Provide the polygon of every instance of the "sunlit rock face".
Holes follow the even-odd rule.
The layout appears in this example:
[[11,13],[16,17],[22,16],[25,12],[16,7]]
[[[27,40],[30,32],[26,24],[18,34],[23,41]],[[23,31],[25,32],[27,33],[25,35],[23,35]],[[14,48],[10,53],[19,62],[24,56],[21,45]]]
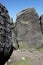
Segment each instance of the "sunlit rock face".
[[11,27],[12,23],[10,21],[10,15],[9,17],[8,12],[6,8],[5,9],[5,5],[4,7],[0,2],[0,65],[4,65],[4,64],[10,57],[13,51],[12,38],[12,25]]
[[36,48],[41,46],[43,44],[42,39],[42,34],[41,30],[39,17],[34,8],[29,8],[27,9],[26,9],[22,11],[17,14],[16,24],[17,34],[17,38],[20,44],[21,43],[26,44],[28,48],[31,47],[29,48],[33,47],[37,47]]

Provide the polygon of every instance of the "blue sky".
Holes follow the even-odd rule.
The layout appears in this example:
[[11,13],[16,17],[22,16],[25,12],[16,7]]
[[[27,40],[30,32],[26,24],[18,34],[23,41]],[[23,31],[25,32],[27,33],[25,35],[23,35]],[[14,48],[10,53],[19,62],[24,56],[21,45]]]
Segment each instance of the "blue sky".
[[15,23],[16,18],[16,14],[22,10],[27,8],[34,7],[39,15],[43,14],[43,0],[0,0],[0,4],[1,2],[4,6],[5,5],[9,12],[9,14],[13,19]]

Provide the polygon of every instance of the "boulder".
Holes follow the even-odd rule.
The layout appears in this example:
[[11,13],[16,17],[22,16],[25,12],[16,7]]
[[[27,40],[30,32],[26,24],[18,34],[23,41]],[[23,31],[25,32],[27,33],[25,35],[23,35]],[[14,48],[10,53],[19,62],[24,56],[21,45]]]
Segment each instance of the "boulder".
[[40,20],[40,24],[42,33],[43,35],[43,15],[41,15],[39,19]]
[[12,36],[12,24],[10,20],[10,17],[6,8],[5,9],[5,5],[4,7],[0,2],[0,65],[4,65],[5,63],[10,57],[13,51]]
[[17,17],[15,25],[16,25],[17,32],[17,36],[18,42],[25,45],[25,43],[27,47],[25,48],[30,48],[34,47],[38,48],[39,47],[43,44],[42,39],[42,35],[41,30],[39,17],[35,9],[33,8],[30,8],[23,10],[17,14]]

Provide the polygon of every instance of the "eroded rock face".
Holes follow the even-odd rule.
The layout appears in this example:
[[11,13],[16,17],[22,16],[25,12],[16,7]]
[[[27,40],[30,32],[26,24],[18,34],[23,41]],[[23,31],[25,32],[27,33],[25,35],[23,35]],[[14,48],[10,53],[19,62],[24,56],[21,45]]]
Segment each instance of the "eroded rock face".
[[40,24],[42,33],[43,35],[43,15],[41,15],[39,19],[40,20]]
[[4,63],[8,60],[11,55],[13,51],[12,38],[12,25],[11,27],[12,23],[10,21],[10,15],[9,17],[8,12],[6,8],[5,9],[5,5],[4,7],[0,2],[0,65],[4,65]]
[[14,49],[18,49],[19,47],[18,41],[16,37],[16,35],[12,29],[12,40]]
[[22,11],[17,14],[16,24],[17,34],[18,41],[25,44],[26,43],[28,47],[31,47],[29,48],[34,47],[40,47],[41,45],[42,43],[43,45],[42,40],[42,36],[40,24],[39,17],[34,8],[29,8],[27,9]]

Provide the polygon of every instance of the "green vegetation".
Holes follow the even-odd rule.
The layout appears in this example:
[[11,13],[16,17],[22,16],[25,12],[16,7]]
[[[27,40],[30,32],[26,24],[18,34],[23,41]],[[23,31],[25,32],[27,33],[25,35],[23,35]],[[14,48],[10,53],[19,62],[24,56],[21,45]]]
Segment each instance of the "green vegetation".
[[43,47],[36,49],[41,52],[42,50],[43,52]]
[[10,65],[26,65],[26,62],[24,61],[20,61],[12,64]]
[[21,60],[16,62],[14,62],[11,64],[9,65],[34,65],[31,60],[31,58],[27,58],[26,56],[25,60]]

